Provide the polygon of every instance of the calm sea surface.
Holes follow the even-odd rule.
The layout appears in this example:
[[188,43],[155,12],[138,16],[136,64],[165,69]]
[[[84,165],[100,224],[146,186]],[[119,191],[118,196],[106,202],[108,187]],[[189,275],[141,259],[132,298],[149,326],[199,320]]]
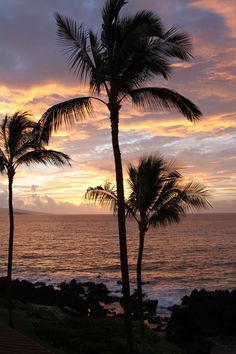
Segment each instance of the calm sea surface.
[[[13,278],[23,278],[33,281],[42,281],[55,284],[61,281],[75,278],[82,281],[87,280],[104,281],[114,292],[121,289],[117,282],[120,278],[118,236],[116,220],[113,216],[93,215],[66,216],[62,215],[16,215],[16,220]],[[217,288],[228,289],[236,288],[236,214],[202,214],[200,215],[189,215],[178,225],[149,231],[146,236],[143,271],[143,280],[148,283],[144,285],[144,291],[152,298],[158,298],[161,307],[165,307],[180,301],[181,297],[195,288],[204,288],[213,290]],[[128,236],[129,258],[131,273],[131,287],[135,289],[135,266],[138,242],[137,224],[128,221]],[[6,271],[8,226],[6,217],[0,217],[0,276],[6,275]]]

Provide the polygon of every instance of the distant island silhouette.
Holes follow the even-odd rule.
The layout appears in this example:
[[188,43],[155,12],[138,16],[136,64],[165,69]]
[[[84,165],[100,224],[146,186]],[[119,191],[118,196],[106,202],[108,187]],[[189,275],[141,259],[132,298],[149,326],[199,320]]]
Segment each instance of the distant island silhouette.
[[[14,214],[17,215],[25,215],[40,214],[51,215],[50,213],[44,212],[31,211],[27,210],[21,209],[16,208],[14,211]],[[0,217],[3,216],[7,215],[8,213],[8,208],[0,208]]]

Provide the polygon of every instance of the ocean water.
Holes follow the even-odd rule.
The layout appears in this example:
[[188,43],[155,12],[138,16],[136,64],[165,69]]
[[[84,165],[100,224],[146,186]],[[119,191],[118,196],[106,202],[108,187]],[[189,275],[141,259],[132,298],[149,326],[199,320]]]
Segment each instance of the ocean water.
[[[118,293],[122,289],[117,283],[120,277],[118,235],[116,219],[110,215],[15,215],[15,232],[14,255],[13,277],[56,284],[62,281],[74,278],[81,281],[92,280],[105,282],[114,293]],[[186,217],[180,224],[151,230],[146,235],[143,265],[144,292],[151,298],[157,298],[161,309],[180,302],[183,295],[190,293],[194,288],[203,288],[211,290],[236,288],[236,214],[194,214]],[[127,230],[131,284],[131,289],[135,289],[135,268],[138,245],[138,230],[135,222],[128,221]],[[8,221],[6,216],[0,218],[0,276],[6,275],[8,231]]]

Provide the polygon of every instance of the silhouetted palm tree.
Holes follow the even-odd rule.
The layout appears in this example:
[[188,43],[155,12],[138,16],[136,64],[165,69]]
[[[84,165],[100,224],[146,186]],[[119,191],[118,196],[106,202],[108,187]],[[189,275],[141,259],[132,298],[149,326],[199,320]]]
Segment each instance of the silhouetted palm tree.
[[[145,334],[142,298],[142,264],[145,236],[150,227],[157,228],[157,227],[179,222],[189,209],[194,209],[206,208],[210,206],[207,200],[207,191],[200,184],[191,182],[183,185],[181,174],[172,166],[167,164],[163,158],[155,156],[141,158],[137,167],[131,164],[128,166],[128,197],[125,202],[126,212],[127,216],[131,217],[137,222],[139,229],[139,245],[137,261],[137,286],[138,304],[140,320],[140,332],[143,343],[142,354],[144,351],[144,332]],[[117,194],[116,190],[108,181],[103,187],[89,188],[86,193],[85,198],[103,206],[110,206],[115,213],[117,210]]]
[[70,164],[70,159],[66,154],[52,150],[48,150],[44,148],[37,128],[38,124],[29,119],[29,115],[25,112],[17,112],[11,116],[5,116],[0,126],[0,168],[2,173],[6,173],[8,177],[8,195],[9,217],[9,238],[8,261],[7,275],[8,283],[8,298],[9,322],[12,326],[12,297],[11,288],[12,270],[13,250],[14,228],[13,194],[13,181],[17,168],[23,165],[27,165],[27,166],[39,163],[46,165],[51,164],[58,166],[61,166],[65,164]]
[[123,103],[130,101],[137,107],[155,110],[160,108],[180,112],[190,121],[196,121],[201,115],[200,110],[190,101],[175,91],[166,88],[148,87],[143,87],[143,84],[158,76],[168,79],[171,69],[171,58],[177,58],[181,60],[187,60],[191,58],[191,45],[189,36],[173,28],[165,30],[159,17],[150,11],[141,11],[132,16],[121,16],[120,11],[128,1],[122,0],[107,0],[103,8],[101,32],[97,34],[90,29],[86,30],[83,24],[79,25],[72,19],[64,17],[59,14],[55,14],[58,31],[58,38],[69,57],[69,66],[80,79],[89,80],[91,96],[85,97],[79,97],[54,105],[45,112],[42,118],[42,123],[44,127],[44,139],[47,140],[51,131],[59,128],[63,121],[67,124],[71,124],[76,120],[83,119],[87,114],[91,115],[93,110],[92,103],[93,99],[97,100],[105,105],[109,112],[115,168],[118,202],[118,218],[121,268],[124,299],[124,305],[127,332],[128,350],[132,353],[132,330],[129,309],[130,294],[126,236],[123,177],[121,156],[118,137],[119,127],[119,113]]

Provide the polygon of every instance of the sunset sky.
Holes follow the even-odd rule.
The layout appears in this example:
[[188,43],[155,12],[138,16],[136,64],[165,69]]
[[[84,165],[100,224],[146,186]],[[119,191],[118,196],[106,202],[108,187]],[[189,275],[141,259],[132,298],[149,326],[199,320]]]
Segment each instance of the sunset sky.
[[[174,25],[191,35],[193,43],[193,59],[190,63],[173,62],[173,71],[171,79],[166,82],[157,78],[152,85],[174,89],[190,99],[199,106],[203,113],[201,121],[194,126],[179,114],[164,112],[147,112],[139,111],[128,105],[122,107],[120,123],[120,138],[124,167],[131,161],[135,162],[138,157],[152,153],[159,153],[168,159],[175,160],[186,179],[202,182],[210,191],[212,204],[215,212],[236,212],[236,11],[236,0],[130,0],[124,11],[133,13],[144,8],[154,11],[161,17],[167,29]],[[105,0],[0,0],[0,118],[17,110],[29,111],[36,120],[53,104],[75,97],[87,95],[89,89],[78,81],[68,69],[67,60],[56,40],[56,27],[53,14],[57,11],[63,15],[71,17],[99,31],[101,9]],[[30,210],[59,213],[83,213],[106,212],[84,204],[83,195],[88,187],[101,184],[106,180],[114,181],[113,159],[108,114],[103,106],[96,104],[94,116],[68,130],[63,128],[54,135],[50,142],[50,147],[68,153],[73,160],[71,168],[39,167],[19,169],[14,183],[15,207]],[[2,205],[6,207],[7,197],[7,189],[6,176],[1,176],[0,181],[0,196]]]

